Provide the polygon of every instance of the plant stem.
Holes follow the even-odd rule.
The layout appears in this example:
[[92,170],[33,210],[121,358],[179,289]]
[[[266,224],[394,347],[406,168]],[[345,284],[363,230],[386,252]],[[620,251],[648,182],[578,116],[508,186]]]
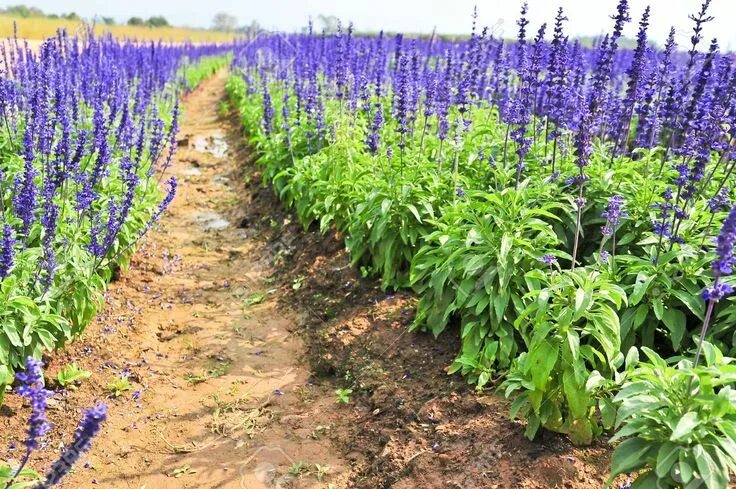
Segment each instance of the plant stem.
[[576,203],[577,209],[576,227],[575,232],[573,252],[572,257],[572,261],[571,270],[574,271],[576,266],[576,262],[579,242],[579,238],[581,222],[582,206],[583,187],[582,176],[582,168],[580,173],[581,177],[581,181],[579,182],[579,186],[578,199]]

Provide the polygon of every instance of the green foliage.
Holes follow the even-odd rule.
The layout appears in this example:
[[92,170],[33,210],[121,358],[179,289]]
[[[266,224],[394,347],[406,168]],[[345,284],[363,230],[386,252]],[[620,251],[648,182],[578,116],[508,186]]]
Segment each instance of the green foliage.
[[210,77],[222,68],[231,62],[232,55],[228,54],[221,56],[212,56],[201,59],[196,63],[186,63],[180,68],[179,77],[185,90],[190,91],[196,87],[204,80]]
[[60,371],[56,378],[57,382],[63,387],[69,387],[74,389],[76,384],[82,380],[91,377],[92,373],[79,368],[77,362],[67,365]]
[[419,250],[412,263],[412,282],[420,295],[414,327],[430,329],[436,337],[445,329],[453,317],[461,316],[462,350],[450,369],[451,373],[459,371],[481,386],[486,383],[495,369],[508,367],[518,352],[519,338],[513,327],[516,316],[524,309],[523,297],[530,282],[517,270],[528,270],[543,267],[537,257],[546,252],[565,254],[553,251],[559,243],[551,225],[540,219],[545,216],[553,222],[560,221],[555,212],[562,213],[561,206],[549,200],[546,192],[539,193],[523,184],[519,189],[509,188],[497,193],[469,191],[466,196],[443,208],[441,217],[433,223],[437,229],[424,238],[427,244]]
[[38,17],[42,17],[46,16],[44,12],[40,9],[35,7],[28,6],[23,4],[19,4],[10,6],[0,9],[0,14],[25,18]]
[[336,389],[335,393],[337,397],[337,401],[335,402],[347,404],[350,402],[350,396],[353,392],[353,390],[351,389]]
[[230,104],[226,101],[220,101],[218,104],[218,113],[221,117],[225,117],[230,113],[231,107],[230,109]]
[[623,359],[620,349],[619,322],[614,308],[619,308],[627,300],[624,291],[599,272],[584,269],[575,271],[563,271],[549,275],[537,271],[527,272],[526,279],[543,284],[540,288],[530,291],[527,297],[529,304],[516,320],[515,325],[522,335],[527,350],[514,361],[505,384],[507,396],[518,391],[512,410],[512,416],[520,414],[528,420],[526,435],[532,439],[540,426],[555,431],[566,433],[575,444],[588,445],[603,429],[596,421],[596,410],[600,404],[603,423],[610,428],[612,407],[606,399],[600,395],[606,379],[612,379]]
[[152,27],[165,27],[170,25],[166,18],[162,16],[151,16],[146,22],[146,24]]
[[4,489],[22,489],[35,487],[42,481],[40,474],[33,470],[28,468],[24,468],[18,473],[14,483],[8,486],[7,484],[16,477],[17,468],[6,465],[0,464],[0,483]]
[[14,376],[11,369],[6,365],[0,365],[0,405],[2,404],[6,391],[10,385],[14,380]]
[[110,383],[108,383],[105,389],[111,393],[114,397],[118,397],[125,392],[133,389],[132,385],[129,381],[127,376],[122,376],[112,380]]
[[736,475],[736,391],[731,387],[736,381],[736,365],[733,359],[726,357],[713,345],[706,342],[703,346],[705,364],[694,368],[690,360],[682,360],[673,366],[647,347],[642,349],[649,361],[640,363],[630,374],[614,401],[619,409],[615,424],[619,431],[611,442],[628,437],[617,446],[613,454],[611,479],[619,474],[639,471],[633,488],[688,488],[727,489],[731,475]]
[[[692,201],[692,216],[677,230],[684,243],[660,245],[650,225],[657,217],[656,203],[675,174],[662,163],[663,147],[637,151],[632,157],[612,157],[610,144],[597,143],[591,157],[581,211],[578,262],[573,268],[571,253],[577,229],[576,187],[564,179],[579,172],[574,155],[568,148],[557,148],[555,174],[547,163],[548,139],[534,131],[523,180],[516,185],[516,160],[496,108],[482,104],[465,113],[473,129],[454,140],[439,141],[434,118],[418,115],[407,137],[415,138],[405,149],[399,143],[389,99],[383,101],[385,123],[379,134],[382,146],[375,155],[365,148],[372,115],[360,110],[346,116],[342,101],[324,96],[324,128],[297,110],[295,96],[280,81],[266,82],[274,117],[270,128],[264,129],[264,97],[258,72],[231,75],[227,84],[230,101],[239,114],[250,143],[256,149],[263,178],[294,211],[305,228],[318,227],[322,232],[339,231],[356,267],[381,279],[383,288],[413,287],[420,299],[412,328],[439,335],[458,326],[462,347],[447,372],[461,374],[482,388],[504,375],[506,394],[513,398],[513,413],[527,420],[527,435],[532,438],[542,428],[565,433],[577,444],[587,444],[605,430],[613,428],[617,410],[613,397],[633,368],[633,346],[649,347],[668,357],[690,351],[702,324],[704,307],[699,293],[711,282],[712,244],[706,238],[721,222],[725,213],[711,214],[704,195],[712,195],[724,169],[718,169],[709,188]],[[719,302],[709,340],[725,352],[736,353],[736,302],[732,298]],[[602,214],[611,195],[621,195],[628,216],[616,228],[614,237],[602,236]],[[447,119],[460,123],[461,116],[454,107]],[[547,255],[555,258],[552,267],[540,260]],[[300,114],[284,121],[284,103],[289,114]]]
[[[44,352],[53,350],[80,336],[94,316],[103,308],[105,290],[115,270],[126,267],[137,243],[145,232],[152,216],[161,201],[161,192],[157,181],[146,176],[151,164],[150,155],[145,154],[137,171],[142,183],[137,187],[133,205],[115,240],[104,259],[97,259],[89,250],[90,220],[69,220],[62,218],[77,212],[73,188],[56,196],[60,217],[55,236],[54,248],[58,250],[54,278],[49,287],[45,287],[40,279],[45,272],[38,272],[38,264],[42,258],[42,225],[39,219],[32,225],[26,247],[15,255],[15,265],[10,275],[0,282],[0,400],[16,369],[22,367],[27,356],[41,357]],[[100,197],[89,211],[105,222],[109,216],[109,200],[122,199],[124,188],[118,169],[122,155],[114,154],[109,169],[96,190]],[[12,181],[23,172],[23,160],[5,131],[0,131],[0,158],[5,181]],[[203,58],[199,64],[188,66],[191,83],[198,83],[230,60],[227,56]],[[12,192],[6,187],[0,193],[0,208],[12,208]],[[161,101],[160,114],[171,113],[171,101]],[[92,117],[83,105],[80,109],[82,117]],[[36,185],[41,185],[43,176],[38,172]],[[168,88],[173,94],[178,90],[174,85]]]

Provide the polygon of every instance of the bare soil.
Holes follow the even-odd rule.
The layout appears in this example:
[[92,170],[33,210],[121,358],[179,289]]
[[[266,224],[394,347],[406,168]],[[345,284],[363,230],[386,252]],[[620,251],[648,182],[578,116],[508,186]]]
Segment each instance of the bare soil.
[[[371,488],[601,488],[607,474],[610,451],[603,441],[586,449],[573,448],[564,438],[547,432],[533,443],[523,438],[524,425],[508,419],[508,403],[492,390],[477,392],[460,377],[444,373],[458,348],[456,331],[449,331],[439,338],[409,332],[415,300],[409,292],[387,293],[351,267],[340,237],[303,229],[263,183],[235,119],[217,116],[218,102],[224,98],[225,72],[205,82],[185,100],[180,146],[172,171],[181,178],[180,192],[159,228],[150,233],[126,270],[110,285],[106,308],[80,340],[47,358],[49,379],[71,361],[94,373],[75,390],[61,391],[54,397],[50,417],[55,429],[32,463],[40,470],[47,468],[73,433],[82,409],[105,397],[111,416],[84,463],[61,486],[71,488]],[[0,412],[0,459],[19,460],[29,407],[12,392]],[[126,374],[133,386],[116,397],[106,386]],[[351,389],[347,403],[337,402],[336,389]]]

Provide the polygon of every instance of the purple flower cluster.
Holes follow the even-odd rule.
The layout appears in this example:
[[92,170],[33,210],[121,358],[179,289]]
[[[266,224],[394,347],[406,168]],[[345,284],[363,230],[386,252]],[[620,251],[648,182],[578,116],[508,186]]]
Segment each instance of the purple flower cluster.
[[13,229],[8,223],[4,223],[2,231],[2,237],[0,240],[0,279],[6,278],[10,272],[14,264],[14,258],[15,252],[14,248],[15,244]]
[[17,389],[17,393],[29,400],[32,412],[29,421],[25,443],[27,450],[28,455],[39,446],[39,440],[51,430],[51,425],[47,420],[46,416],[47,400],[53,393],[45,388],[43,376],[42,363],[32,357],[28,357],[26,361],[26,367],[25,371],[17,373],[16,378],[20,384]]
[[45,489],[50,488],[59,483],[63,477],[67,475],[71,469],[79,460],[82,454],[86,452],[90,449],[93,438],[99,433],[101,426],[105,421],[107,416],[107,406],[104,404],[100,404],[92,408],[86,410],[83,418],[75,434],[73,442],[65,449],[60,458],[53,464],[46,477],[45,481],[38,486],[38,489]]
[[620,222],[620,219],[627,216],[626,211],[622,209],[624,201],[622,196],[618,195],[613,195],[609,200],[605,211],[600,216],[606,218],[606,224],[602,227],[601,231],[604,236],[611,236]]
[[0,203],[0,279],[7,277],[17,266],[17,252],[31,247],[39,250],[28,256],[37,257],[31,287],[37,285],[44,294],[53,286],[61,260],[66,260],[70,240],[77,241],[99,260],[106,256],[127,224],[132,210],[142,204],[142,187],[157,173],[159,180],[170,165],[175,151],[179,120],[178,88],[174,86],[181,64],[224,53],[231,46],[144,44],[116,40],[111,37],[71,37],[61,31],[58,36],[46,40],[36,53],[16,39],[1,47],[0,91],[3,95],[0,114],[0,137],[15,147],[23,163],[17,168],[3,168],[4,174],[0,174],[0,191],[7,191],[12,184],[9,201]]
[[736,205],[729,213],[722,226],[720,234],[716,239],[716,253],[718,258],[712,263],[712,269],[715,277],[720,277],[731,274],[733,270],[732,266],[736,261],[734,257],[734,245],[736,242]]
[[[51,430],[51,425],[46,419],[47,401],[54,393],[45,389],[42,365],[41,361],[27,357],[25,371],[16,373],[16,378],[19,383],[17,392],[28,399],[31,406],[31,410],[25,443],[26,451],[20,465],[14,473],[10,483],[15,480],[29,461],[33,451],[39,448],[40,439]],[[45,481],[35,486],[41,489],[49,488],[58,484],[80,458],[82,454],[89,450],[92,440],[97,434],[106,418],[107,405],[101,404],[86,411],[71,445],[66,447],[59,460],[54,463],[47,475]]]
[[[712,210],[724,208],[728,192],[719,191],[734,173],[736,150],[736,81],[732,56],[721,51],[716,40],[703,49],[704,26],[710,21],[708,0],[691,17],[693,32],[687,53],[678,51],[674,29],[669,29],[663,49],[649,42],[656,6],[639,9],[635,48],[623,49],[621,39],[633,13],[628,0],[617,0],[609,31],[589,47],[569,38],[565,31],[567,18],[562,7],[557,10],[549,35],[546,24],[531,25],[528,6],[523,2],[518,20],[516,42],[508,42],[479,29],[475,10],[469,38],[461,41],[434,36],[428,39],[405,36],[354,36],[349,32],[297,34],[261,37],[238,50],[232,66],[241,73],[248,94],[280,86],[292,93],[294,105],[305,109],[280,113],[282,127],[304,126],[309,153],[322,147],[326,113],[353,111],[347,121],[368,156],[378,158],[400,151],[387,167],[390,172],[399,161],[403,172],[406,154],[435,163],[440,174],[449,151],[453,157],[452,171],[458,171],[459,162],[492,157],[501,163],[492,168],[496,191],[512,183],[494,172],[515,166],[515,185],[519,188],[522,179],[542,177],[551,187],[569,193],[576,217],[572,256],[576,264],[580,237],[588,232],[589,192],[587,185],[593,171],[602,172],[612,168],[619,156],[628,161],[646,160],[646,170],[670,186],[663,197],[652,199],[652,230],[659,241],[656,254],[681,242],[698,226],[688,220],[706,198]],[[617,195],[608,203],[601,232],[611,237],[626,214]],[[284,39],[292,48],[288,53],[283,50]],[[262,52],[277,53],[264,60]],[[610,251],[615,262],[615,241]],[[587,243],[581,253],[591,253]],[[661,194],[664,184],[653,191]]]

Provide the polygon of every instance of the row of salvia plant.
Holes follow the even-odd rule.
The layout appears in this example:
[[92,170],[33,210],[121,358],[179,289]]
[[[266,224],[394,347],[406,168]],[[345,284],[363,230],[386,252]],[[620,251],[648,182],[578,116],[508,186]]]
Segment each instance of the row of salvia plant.
[[130,250],[172,200],[177,182],[166,174],[175,150],[180,110],[177,96],[216,68],[228,62],[226,45],[172,45],[115,40],[110,37],[72,37],[61,32],[34,50],[18,39],[10,39],[0,45],[0,378],[2,389],[28,355],[38,358],[44,351],[56,348],[81,333],[101,304],[102,294],[114,268],[125,264]]
[[73,37],[60,30],[57,37],[48,39],[35,49],[16,37],[0,43],[0,402],[10,385],[30,402],[31,413],[19,464],[0,464],[0,487],[18,489],[25,487],[49,488],[59,483],[89,447],[107,413],[103,403],[86,411],[72,442],[44,478],[30,468],[31,457],[52,427],[46,418],[47,400],[56,393],[46,388],[39,357],[79,336],[102,306],[105,287],[117,268],[126,266],[134,247],[172,202],[178,182],[167,174],[175,149],[180,116],[179,97],[230,61],[232,46],[152,43],[93,36],[89,31]]
[[551,23],[531,28],[523,5],[515,43],[475,27],[467,40],[354,35],[352,25],[333,34],[268,35],[236,48],[228,89],[251,143],[258,149],[264,176],[307,227],[316,222],[323,231],[333,227],[342,233],[355,264],[376,273],[386,288],[414,288],[419,298],[414,328],[439,335],[451,325],[463,344],[448,372],[460,372],[478,386],[499,385],[512,400],[512,415],[525,419],[530,439],[542,428],[567,434],[575,444],[587,444],[603,433],[615,433],[612,475],[637,472],[634,487],[726,487],[736,465],[736,367],[729,355],[736,355],[736,308],[730,296],[736,219],[732,196],[736,126],[736,72],[730,55],[721,52],[717,40],[703,40],[710,0],[691,16],[693,34],[680,46],[672,29],[661,49],[648,42],[650,7],[639,12],[635,48],[621,49],[623,28],[632,20],[628,1],[620,0],[612,18],[613,30],[589,47],[566,35],[566,13],[560,8]]

